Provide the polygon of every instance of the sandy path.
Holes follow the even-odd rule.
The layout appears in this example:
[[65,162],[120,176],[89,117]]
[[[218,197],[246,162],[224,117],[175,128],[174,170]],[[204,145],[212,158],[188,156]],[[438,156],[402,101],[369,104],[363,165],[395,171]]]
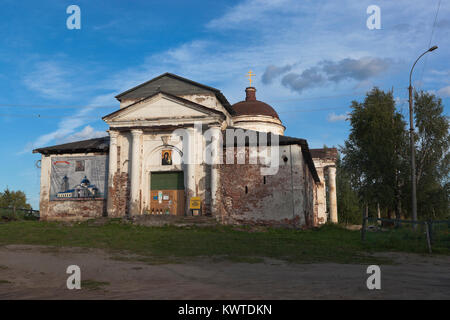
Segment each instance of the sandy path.
[[[317,264],[289,264],[279,261],[268,260],[264,263],[249,264],[245,263],[215,262],[205,259],[200,259],[182,264],[150,265],[144,263],[119,261],[110,259],[111,255],[101,250],[70,248],[58,250],[41,246],[9,245],[0,248],[0,299],[312,299],[450,299],[450,257],[432,257],[408,254],[385,254],[395,259],[398,264],[381,266],[382,276],[382,289],[371,291],[366,288],[366,265],[357,265],[325,263]],[[92,290],[67,290],[66,285],[66,267],[72,264],[80,266],[82,279],[109,282],[102,289]],[[1,283],[4,279],[11,283]]]

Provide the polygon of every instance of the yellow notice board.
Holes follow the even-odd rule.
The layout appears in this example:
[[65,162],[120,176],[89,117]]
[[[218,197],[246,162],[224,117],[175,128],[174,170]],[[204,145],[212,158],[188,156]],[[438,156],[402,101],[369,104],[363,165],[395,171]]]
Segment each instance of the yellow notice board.
[[201,201],[200,197],[191,197],[190,200],[190,209],[200,209],[201,207]]

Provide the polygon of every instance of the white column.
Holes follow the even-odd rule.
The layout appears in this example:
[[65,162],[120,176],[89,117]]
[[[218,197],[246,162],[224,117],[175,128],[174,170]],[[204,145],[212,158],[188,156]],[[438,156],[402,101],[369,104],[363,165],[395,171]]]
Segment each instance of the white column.
[[185,210],[186,214],[190,214],[189,204],[190,198],[195,196],[195,165],[197,156],[196,151],[197,146],[196,143],[196,132],[195,128],[187,128],[188,134],[187,139],[187,143],[183,143],[184,165],[184,172],[186,184],[185,186],[186,202]]
[[212,152],[211,165],[211,214],[217,218],[218,213],[217,210],[218,210],[217,206],[219,201],[220,195],[218,195],[218,187],[220,183],[219,169],[218,169],[220,162],[221,164],[222,148],[221,139],[220,135],[221,135],[220,127],[214,127],[209,130],[213,130],[213,135],[211,143],[211,154]]
[[329,183],[329,189],[330,209],[330,219],[332,223],[338,223],[337,207],[336,186],[336,167],[328,167]]
[[119,134],[118,131],[108,130],[108,132],[110,137],[109,152],[108,175],[107,203],[107,212],[108,216],[115,216],[116,212],[114,206],[113,192],[114,188],[114,175],[120,168],[117,167],[117,139]]
[[317,165],[316,168],[320,181],[320,183],[316,185],[317,197],[318,208],[317,217],[318,221],[316,221],[320,224],[323,224],[327,222],[327,217],[326,206],[327,208],[326,199],[325,179],[324,172],[324,168]]
[[140,189],[140,174],[141,154],[140,150],[141,142],[142,130],[134,129],[130,131],[132,136],[131,151],[131,164],[130,187],[131,190],[130,195],[130,210],[129,214],[132,215],[140,214],[140,199],[139,195]]

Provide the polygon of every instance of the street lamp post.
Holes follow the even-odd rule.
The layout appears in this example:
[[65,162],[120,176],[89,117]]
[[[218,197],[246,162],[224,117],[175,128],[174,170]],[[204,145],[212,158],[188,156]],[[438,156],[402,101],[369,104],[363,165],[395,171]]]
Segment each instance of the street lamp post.
[[[412,186],[412,220],[417,222],[417,207],[416,186],[416,180],[415,157],[415,149],[414,136],[413,113],[413,101],[412,94],[413,90],[412,83],[412,76],[413,70],[415,66],[419,59],[427,53],[435,50],[439,47],[433,46],[419,56],[414,63],[412,67],[410,72],[409,83],[409,107],[410,129],[410,137],[411,159],[411,176],[412,182],[411,180]],[[414,228],[417,225],[413,224]]]

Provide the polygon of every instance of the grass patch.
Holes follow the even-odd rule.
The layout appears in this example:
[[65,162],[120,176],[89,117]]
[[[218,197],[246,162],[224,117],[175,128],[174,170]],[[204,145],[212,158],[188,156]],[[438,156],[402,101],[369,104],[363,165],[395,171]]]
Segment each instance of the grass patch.
[[[320,228],[304,230],[266,228],[249,232],[248,228],[238,228],[230,226],[192,227],[187,228],[170,226],[158,227],[150,227],[135,225],[116,220],[111,220],[101,224],[86,222],[69,225],[57,222],[15,221],[0,225],[0,245],[19,244],[44,245],[58,247],[98,248],[111,252],[114,259],[124,261],[141,261],[148,264],[180,263],[195,258],[203,258],[224,259],[237,262],[257,263],[269,258],[295,263],[309,263],[324,262],[374,264],[389,263],[387,259],[374,257],[369,253],[389,251],[418,252],[414,244],[404,243],[399,244],[387,242],[361,243],[359,231],[352,231],[336,225],[326,225]],[[450,253],[445,250],[441,253]]]
[[82,280],[81,283],[81,289],[94,290],[104,289],[103,288],[103,287],[108,285],[111,283],[107,282],[103,282],[92,280]]
[[[371,250],[378,251],[393,251],[417,253],[428,253],[426,232],[422,224],[415,230],[409,226],[405,226],[398,228],[383,228],[382,231],[371,231],[366,233],[366,240],[364,244],[365,247]],[[432,249],[433,253],[442,254],[450,254],[450,235],[448,232],[447,225],[445,228],[435,229],[432,234]]]
[[11,282],[7,280],[1,280],[0,278],[0,284],[10,284]]
[[0,265],[0,270],[5,270],[10,269],[8,267],[4,265]]

